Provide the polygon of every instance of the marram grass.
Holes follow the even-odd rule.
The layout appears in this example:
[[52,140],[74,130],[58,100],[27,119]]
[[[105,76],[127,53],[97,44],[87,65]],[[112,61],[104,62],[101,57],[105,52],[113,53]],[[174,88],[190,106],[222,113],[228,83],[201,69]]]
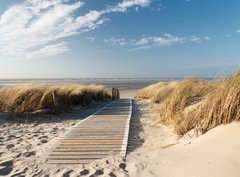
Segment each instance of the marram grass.
[[98,85],[86,85],[72,84],[51,86],[49,85],[33,84],[31,85],[22,85],[10,87],[4,87],[0,89],[0,112],[28,113],[36,111],[40,109],[49,109],[53,112],[58,112],[69,109],[72,105],[80,105],[86,107],[90,105],[94,101],[99,101],[111,98],[107,90],[104,86]]
[[212,81],[204,81],[196,79],[188,79],[179,81],[170,87],[171,82],[167,83],[163,82],[149,86],[143,89],[138,93],[137,98],[140,99],[150,99],[159,104],[160,110],[160,116],[156,119],[156,123],[162,123],[167,125],[173,128],[178,135],[181,136],[185,134],[192,129],[195,129],[195,132],[204,133],[210,129],[222,124],[225,124],[240,120],[240,72],[238,72],[229,77],[224,80]]

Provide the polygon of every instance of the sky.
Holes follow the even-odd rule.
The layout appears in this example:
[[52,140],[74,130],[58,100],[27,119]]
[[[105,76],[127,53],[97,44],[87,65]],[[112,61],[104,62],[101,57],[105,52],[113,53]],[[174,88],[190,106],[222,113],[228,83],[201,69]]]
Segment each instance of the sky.
[[197,77],[219,77],[237,70],[240,65],[240,0],[234,0],[108,0],[2,0],[0,4],[0,78],[128,78],[145,78],[152,77],[163,78],[196,76]]

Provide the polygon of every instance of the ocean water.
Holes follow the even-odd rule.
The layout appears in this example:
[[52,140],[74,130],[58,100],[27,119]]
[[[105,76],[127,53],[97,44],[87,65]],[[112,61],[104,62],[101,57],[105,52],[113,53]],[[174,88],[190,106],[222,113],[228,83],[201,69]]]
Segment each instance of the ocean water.
[[79,79],[73,78],[75,79],[0,79],[0,87],[6,86],[10,86],[26,84],[48,84],[52,85],[63,84],[99,84],[104,85],[110,88],[127,89],[139,89],[154,83],[161,81],[165,81],[176,80],[177,78],[168,79],[158,78],[77,78]]

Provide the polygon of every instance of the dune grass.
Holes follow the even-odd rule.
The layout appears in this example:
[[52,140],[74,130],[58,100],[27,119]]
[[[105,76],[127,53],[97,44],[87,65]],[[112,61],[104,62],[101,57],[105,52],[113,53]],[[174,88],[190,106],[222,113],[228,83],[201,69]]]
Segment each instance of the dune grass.
[[48,85],[34,84],[32,85],[22,85],[10,87],[4,87],[0,89],[0,112],[11,112],[23,114],[32,112],[36,111],[40,109],[50,109],[53,113],[57,113],[62,111],[67,110],[74,105],[80,105],[86,107],[90,105],[94,101],[99,101],[111,98],[107,90],[104,86],[98,85],[82,85],[76,84],[58,85],[54,86]]
[[161,102],[171,94],[174,89],[179,83],[180,82],[174,81],[170,82],[162,82],[156,83],[146,87],[139,91],[136,97],[136,99],[140,100],[143,99],[150,99],[154,102],[156,103],[160,103]]
[[204,133],[210,129],[219,125],[231,123],[233,121],[239,121],[240,119],[240,72],[237,72],[230,77],[223,81],[216,90],[215,90],[207,97],[206,98],[200,108],[186,116],[195,121],[197,131]]
[[215,83],[208,81],[203,81],[195,79],[186,79],[188,80],[183,80],[179,82],[179,83],[174,89],[170,95],[160,104],[160,117],[158,121],[173,127],[178,135],[182,135],[186,133],[191,129],[194,128],[194,123],[187,118],[186,113],[186,108],[199,102],[203,100],[205,97],[216,89],[216,83]]
[[[216,101],[219,99],[225,102],[228,98],[227,93],[232,95],[234,94],[227,90],[226,85],[229,81],[224,82],[210,81],[206,81],[195,79],[186,79],[176,82],[162,83],[162,82],[147,87],[140,91],[136,98],[141,99],[150,99],[155,102],[159,104],[160,110],[160,116],[156,119],[156,123],[162,123],[169,126],[173,128],[178,135],[181,136],[185,134],[190,130],[194,128],[199,131],[203,132],[215,126],[221,122],[231,122],[229,121],[216,121],[220,118],[214,117],[214,122],[210,116],[217,116],[216,112],[220,109],[226,113],[228,110],[225,108],[229,108],[231,103],[227,103],[228,106],[219,107],[219,101]],[[232,84],[230,85],[237,85],[236,78],[238,76],[234,76],[234,77],[230,79]],[[222,89],[225,88],[224,91],[219,92],[221,91],[218,89]],[[237,110],[235,107],[231,109]],[[235,91],[236,91],[236,89],[232,89]],[[226,94],[224,96],[223,92]]]

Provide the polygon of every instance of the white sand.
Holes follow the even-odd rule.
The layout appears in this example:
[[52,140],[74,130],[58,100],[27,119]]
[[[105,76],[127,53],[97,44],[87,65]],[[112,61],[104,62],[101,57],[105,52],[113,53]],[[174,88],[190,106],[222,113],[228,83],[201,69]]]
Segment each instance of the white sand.
[[[90,109],[86,110],[79,107],[74,111],[70,113],[66,113],[56,116],[46,116],[24,119],[26,118],[18,118],[10,122],[4,122],[0,117],[0,175],[7,174],[7,176],[63,176],[107,176],[112,177],[116,176],[123,177],[131,176],[136,177],[149,177],[153,176],[176,177],[230,177],[237,177],[240,173],[240,122],[234,123],[224,126],[220,126],[211,130],[205,134],[197,138],[191,138],[187,135],[178,141],[172,130],[165,126],[155,126],[154,121],[159,111],[157,106],[151,104],[146,101],[134,102],[133,110],[132,127],[130,138],[129,154],[126,160],[119,156],[111,156],[93,162],[89,165],[85,166],[80,165],[63,167],[61,166],[51,166],[40,164],[45,157],[40,154],[49,147],[55,139],[61,135],[77,122],[77,118],[83,118],[99,109],[103,104],[98,106],[94,105]],[[122,97],[133,98],[136,93],[136,90],[122,92]]]
[[[65,132],[78,121],[97,111],[100,108],[107,104],[103,102],[97,105],[93,105],[88,109],[80,107],[76,107],[71,113],[65,113],[58,115],[54,115],[31,117],[18,117],[10,121],[3,121],[3,117],[0,117],[0,175],[17,176],[42,176],[46,175],[53,176],[68,176],[71,171],[71,176],[76,176],[80,174],[80,172],[87,175],[91,175],[95,173],[100,173],[98,165],[94,161],[88,169],[84,168],[81,166],[72,166],[64,168],[57,166],[52,167],[48,168],[48,165],[44,166],[45,165],[40,163],[45,160],[44,151],[48,149],[55,140]],[[105,167],[110,165],[105,161],[108,161],[114,164],[118,165],[124,160],[120,157],[114,157],[109,157],[101,162],[101,165]],[[114,168],[113,166],[108,168]]]
[[[203,177],[236,177],[240,176],[240,122],[234,122],[230,124],[219,126],[196,138],[191,138],[187,135],[178,141],[174,140],[174,136],[171,132],[171,130],[163,126],[159,128],[151,126],[151,118],[153,121],[154,117],[143,113],[141,118],[145,129],[142,133],[142,135],[146,140],[142,147],[136,150],[128,156],[126,169],[129,171],[129,175],[135,177],[152,177],[150,176],[158,177]],[[147,105],[145,105],[143,112],[148,112]],[[147,122],[143,119],[148,119],[148,123],[144,125]]]

